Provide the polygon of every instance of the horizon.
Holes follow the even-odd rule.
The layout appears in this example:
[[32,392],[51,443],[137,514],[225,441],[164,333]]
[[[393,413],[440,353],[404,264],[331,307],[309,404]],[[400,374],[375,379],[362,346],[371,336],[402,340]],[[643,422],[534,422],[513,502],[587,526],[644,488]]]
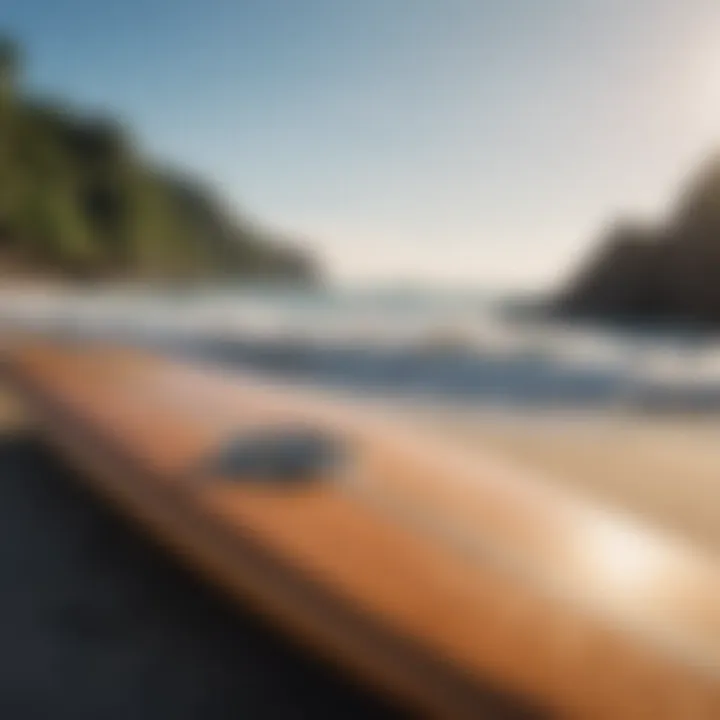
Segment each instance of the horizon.
[[89,0],[70,0],[61,7],[49,0],[30,0],[6,12],[1,29],[19,41],[26,55],[26,86],[34,93],[61,97],[78,107],[122,117],[152,156],[193,173],[217,188],[232,206],[288,237],[303,242],[328,270],[333,281],[354,286],[480,287],[508,291],[546,290],[568,275],[605,226],[621,216],[661,218],[685,175],[720,144],[720,52],[712,35],[720,10],[711,0],[690,0],[681,7],[669,1],[591,2],[580,8],[571,0],[480,2],[476,0],[366,0],[360,3],[307,0],[300,14],[291,0],[252,2],[130,0],[120,7],[98,7]]

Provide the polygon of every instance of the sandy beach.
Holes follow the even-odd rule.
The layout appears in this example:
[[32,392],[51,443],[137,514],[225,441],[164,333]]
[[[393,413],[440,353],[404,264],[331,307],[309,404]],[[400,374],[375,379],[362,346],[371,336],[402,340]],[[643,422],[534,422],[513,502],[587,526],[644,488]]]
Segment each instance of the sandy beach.
[[80,486],[76,476],[34,438],[20,408],[0,388],[0,568],[6,581],[0,602],[0,666],[0,717],[16,720],[33,720],[50,717],[89,720],[216,718],[241,717],[280,719],[398,717],[397,713],[295,647],[251,614],[243,612],[202,584]]
[[508,460],[513,464],[539,474],[543,480],[562,486],[570,492],[636,517],[642,522],[678,536],[712,553],[720,553],[720,435],[720,418],[713,416],[644,415],[627,413],[579,414],[511,414],[456,412],[434,408],[395,412],[401,419],[442,436],[446,441]]

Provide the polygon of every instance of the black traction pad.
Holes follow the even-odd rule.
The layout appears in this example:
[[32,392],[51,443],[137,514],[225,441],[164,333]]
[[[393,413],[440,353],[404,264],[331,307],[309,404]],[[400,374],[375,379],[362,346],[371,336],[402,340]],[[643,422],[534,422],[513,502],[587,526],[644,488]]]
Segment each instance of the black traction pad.
[[288,485],[302,484],[318,479],[343,465],[347,452],[343,442],[326,432],[309,428],[293,426],[262,429],[232,437],[216,452],[202,460],[198,469],[204,477],[210,476],[237,482]]

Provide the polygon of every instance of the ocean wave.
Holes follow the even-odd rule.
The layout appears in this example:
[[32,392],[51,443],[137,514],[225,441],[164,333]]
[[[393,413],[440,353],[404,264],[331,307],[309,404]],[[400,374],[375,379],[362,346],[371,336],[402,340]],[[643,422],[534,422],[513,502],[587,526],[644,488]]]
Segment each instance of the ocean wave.
[[302,299],[286,294],[184,294],[106,292],[7,292],[0,293],[0,321],[30,330],[154,345],[173,352],[195,355],[315,383],[388,396],[407,396],[449,399],[458,403],[521,405],[558,404],[608,406],[720,408],[720,346],[711,342],[702,347],[681,337],[640,338],[599,328],[561,326],[540,318],[520,321],[505,316],[493,303],[458,301],[404,303],[339,299],[331,294]]

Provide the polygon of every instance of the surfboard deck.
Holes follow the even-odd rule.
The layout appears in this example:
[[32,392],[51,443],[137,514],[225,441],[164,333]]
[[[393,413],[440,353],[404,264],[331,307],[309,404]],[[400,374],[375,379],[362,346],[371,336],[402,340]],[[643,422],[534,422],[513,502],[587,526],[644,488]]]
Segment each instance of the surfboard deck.
[[[3,373],[23,398],[45,436],[79,466],[92,486],[233,596],[253,606],[320,653],[430,717],[479,717],[495,690],[500,704],[511,695],[529,712],[588,718],[720,718],[720,575],[715,559],[601,508],[590,506],[483,452],[469,454],[318,393],[275,384],[257,378],[116,347],[21,338],[5,343],[0,352]],[[213,462],[236,442],[291,429],[315,432],[343,449],[341,461],[297,482],[273,482],[245,470],[237,476]]]

